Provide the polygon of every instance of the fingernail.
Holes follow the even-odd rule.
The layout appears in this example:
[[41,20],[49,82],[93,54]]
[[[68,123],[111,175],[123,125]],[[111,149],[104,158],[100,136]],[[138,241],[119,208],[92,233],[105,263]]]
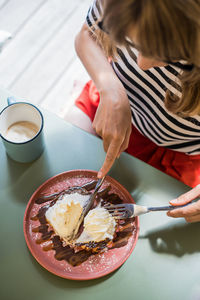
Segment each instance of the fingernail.
[[172,204],[177,204],[178,202],[178,200],[176,199],[174,199],[169,202]]
[[98,178],[102,178],[102,172],[100,170],[97,175]]

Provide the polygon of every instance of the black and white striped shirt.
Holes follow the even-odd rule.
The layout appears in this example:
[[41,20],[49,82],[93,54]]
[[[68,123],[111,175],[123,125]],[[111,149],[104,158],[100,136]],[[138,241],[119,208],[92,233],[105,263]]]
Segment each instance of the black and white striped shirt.
[[[168,65],[164,67],[155,67],[145,71],[141,70],[138,66],[136,60],[137,54],[137,50],[133,48],[126,49],[125,47],[118,46],[118,52],[119,56],[112,64],[114,71],[125,87],[130,103],[132,114],[132,123],[142,134],[159,146],[165,147],[177,151],[186,153],[192,155],[200,154],[200,116],[189,117],[185,118],[180,117],[168,111],[165,107],[164,102],[166,90],[168,90],[181,97],[181,88],[174,84],[175,82],[180,84],[180,83],[177,77],[181,71],[181,69],[173,65]],[[98,20],[101,20],[101,9],[96,4],[95,0],[88,12],[86,20],[89,27],[93,26],[94,30],[98,23]]]

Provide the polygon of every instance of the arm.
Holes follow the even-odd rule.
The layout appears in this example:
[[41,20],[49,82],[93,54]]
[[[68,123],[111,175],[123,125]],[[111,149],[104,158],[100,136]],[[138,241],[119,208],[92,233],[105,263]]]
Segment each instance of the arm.
[[75,41],[75,47],[79,57],[96,86],[100,94],[100,103],[95,116],[93,127],[97,134],[102,137],[105,152],[107,152],[105,160],[101,169],[98,174],[98,177],[102,177],[109,171],[115,160],[120,154],[123,151],[127,148],[131,131],[131,113],[130,106],[126,92],[122,84],[114,72],[103,51],[92,36],[86,24],[84,24],[81,30],[78,34]]
[[[200,220],[200,199],[195,202],[183,208],[178,208],[167,213],[168,216],[176,218],[181,217],[186,218],[184,219],[188,222],[199,222]],[[173,206],[179,205],[183,205],[188,203],[200,196],[200,184],[188,192],[171,201],[170,200],[170,204],[175,205]]]
[[103,51],[96,41],[95,38],[90,31],[87,24],[83,24],[83,25],[80,31],[77,35],[75,41],[75,48],[78,55],[88,73],[94,82],[99,92],[100,92],[106,84],[108,79],[111,83],[115,81],[120,83],[114,72]]

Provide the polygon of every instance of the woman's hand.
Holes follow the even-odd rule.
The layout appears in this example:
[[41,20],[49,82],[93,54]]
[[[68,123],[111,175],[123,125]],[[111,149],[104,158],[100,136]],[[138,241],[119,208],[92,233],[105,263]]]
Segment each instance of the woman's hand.
[[[181,208],[177,208],[167,213],[168,216],[176,218],[181,217],[186,218],[184,219],[188,222],[199,222],[200,220],[200,198],[199,200],[185,207]],[[179,205],[183,205],[188,203],[200,196],[200,184],[188,192],[171,201],[170,200],[170,204],[175,205],[173,206]]]
[[103,177],[109,171],[113,164],[116,158],[118,158],[123,151],[128,147],[129,139],[131,132],[131,111],[129,101],[125,90],[122,84],[117,79],[117,82],[114,81],[101,91],[100,91],[100,102],[92,125],[97,134],[102,137],[104,149],[107,154],[103,165],[98,173],[99,178]]

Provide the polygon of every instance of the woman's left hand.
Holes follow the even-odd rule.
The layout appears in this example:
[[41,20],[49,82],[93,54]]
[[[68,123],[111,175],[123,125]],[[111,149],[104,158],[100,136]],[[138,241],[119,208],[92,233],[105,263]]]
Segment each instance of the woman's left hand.
[[[194,222],[200,222],[200,199],[195,202],[196,203],[191,203],[191,204],[185,207],[181,208],[177,208],[167,213],[168,216],[176,218],[181,217],[185,218],[186,221],[191,223]],[[180,196],[176,199],[170,201],[170,204],[175,206],[179,205],[183,205],[188,203],[200,196],[200,184],[188,192]]]

